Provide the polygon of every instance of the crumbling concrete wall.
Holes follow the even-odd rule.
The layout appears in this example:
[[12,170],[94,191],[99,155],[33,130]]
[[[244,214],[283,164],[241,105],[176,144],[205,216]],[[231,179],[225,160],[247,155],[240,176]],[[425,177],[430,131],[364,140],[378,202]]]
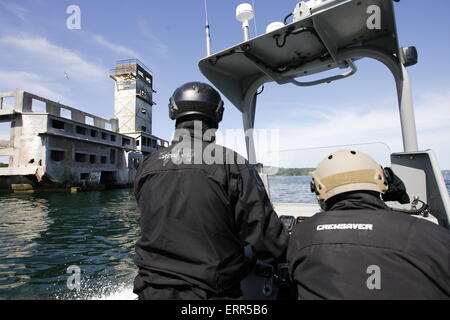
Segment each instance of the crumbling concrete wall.
[[[11,124],[10,139],[4,141],[0,140],[0,155],[7,155],[11,161],[9,168],[0,168],[0,185],[15,183],[43,184],[52,183],[69,186],[86,186],[102,184],[115,185],[130,185],[134,180],[138,164],[143,160],[145,152],[137,149],[135,135],[125,135],[117,132],[117,121],[104,119],[26,92],[15,91],[6,94],[0,95],[0,99],[7,96],[14,96],[14,107],[7,110],[0,109],[0,121],[7,122]],[[71,114],[71,119],[60,117],[63,109],[69,110]],[[43,108],[38,112],[32,108],[38,105]],[[114,131],[107,130],[105,125],[110,125]],[[86,123],[87,118],[91,118],[91,124]],[[35,100],[40,102],[32,105]]]

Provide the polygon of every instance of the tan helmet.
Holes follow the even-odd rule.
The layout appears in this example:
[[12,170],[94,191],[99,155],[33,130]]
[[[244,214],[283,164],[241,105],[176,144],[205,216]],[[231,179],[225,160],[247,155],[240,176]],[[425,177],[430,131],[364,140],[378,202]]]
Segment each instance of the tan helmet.
[[320,162],[317,168],[312,174],[311,190],[316,193],[317,200],[326,200],[336,195],[347,192],[362,190],[374,191],[384,193],[388,188],[388,183],[385,176],[384,171],[382,166],[369,156],[359,151],[347,150],[338,150]]

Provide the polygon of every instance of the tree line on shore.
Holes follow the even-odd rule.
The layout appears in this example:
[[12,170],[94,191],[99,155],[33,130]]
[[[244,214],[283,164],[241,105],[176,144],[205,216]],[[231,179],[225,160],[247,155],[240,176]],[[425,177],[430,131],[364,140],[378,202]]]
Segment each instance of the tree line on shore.
[[[269,167],[265,167],[264,170],[266,173],[270,174],[274,172],[276,176],[306,176],[310,175],[311,172],[315,170],[315,168],[281,168]],[[450,175],[450,170],[442,170],[443,175]],[[0,168],[8,167],[8,164],[0,162]]]
[[263,171],[269,175],[282,176],[308,176],[312,173],[311,172],[315,170],[315,168],[289,168],[269,167],[264,167]]
[[[312,174],[310,173],[316,169],[314,168],[281,168],[269,167],[268,169],[264,168],[265,169],[264,171],[270,175],[283,176],[308,176]],[[445,175],[450,175],[450,170],[442,170],[442,174]]]

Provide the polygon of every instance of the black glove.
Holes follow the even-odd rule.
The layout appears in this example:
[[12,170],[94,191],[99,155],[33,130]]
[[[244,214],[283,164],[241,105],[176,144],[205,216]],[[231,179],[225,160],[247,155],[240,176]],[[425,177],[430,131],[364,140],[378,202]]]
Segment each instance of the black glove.
[[389,188],[382,196],[384,201],[396,201],[402,204],[406,204],[410,203],[410,198],[406,191],[406,188],[402,180],[396,175],[394,173],[391,168],[387,167],[388,168],[384,168],[385,177],[387,182],[388,182]]

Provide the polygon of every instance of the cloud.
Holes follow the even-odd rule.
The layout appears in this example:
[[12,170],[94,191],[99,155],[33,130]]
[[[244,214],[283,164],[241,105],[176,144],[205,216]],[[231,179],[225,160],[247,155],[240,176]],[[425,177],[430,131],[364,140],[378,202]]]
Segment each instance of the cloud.
[[61,101],[66,100],[61,94],[57,92],[52,89],[53,87],[58,86],[39,75],[34,73],[19,71],[4,71],[0,70],[0,86],[1,90],[7,92],[12,91],[17,89],[22,90],[24,89],[28,92],[44,97],[51,100],[57,101]]
[[16,55],[21,55],[20,59],[24,61],[32,61],[38,64],[44,65],[50,69],[62,73],[67,72],[71,77],[79,80],[92,82],[104,80],[107,74],[107,69],[86,60],[79,54],[71,50],[52,43],[46,39],[41,37],[34,37],[26,34],[22,34],[18,36],[5,36],[0,38],[0,46],[9,50],[15,50]]
[[[257,159],[267,165],[278,165],[286,167],[307,167],[316,165],[323,157],[339,148],[353,148],[370,154],[378,161],[384,165],[389,165],[391,152],[403,152],[403,144],[399,114],[396,101],[392,103],[380,102],[381,98],[376,101],[370,101],[358,106],[351,102],[339,103],[334,101],[333,108],[322,106],[277,105],[275,110],[283,110],[284,117],[272,117],[272,113],[256,122],[255,130]],[[450,169],[450,88],[445,88],[416,95],[415,108],[415,115],[418,138],[419,150],[431,149],[436,153],[442,169]],[[234,132],[228,135],[226,131],[219,134],[217,142],[246,155],[243,133]],[[275,108],[272,102],[270,106],[261,105],[262,109]]]
[[0,1],[0,7],[2,7],[14,15],[18,18],[23,22],[27,22],[27,16],[29,11],[25,8],[21,6],[10,1]]
[[[333,146],[370,143],[380,141],[387,144],[393,152],[403,151],[403,147],[399,113],[396,104],[388,106],[380,106],[377,101],[358,108],[344,104],[333,103],[333,108],[320,108],[312,115],[313,121],[309,118],[305,121],[308,110],[282,121],[272,122],[268,127],[280,130],[279,150],[283,150],[316,147]],[[415,104],[415,114],[418,136],[419,150],[433,149],[437,154],[443,168],[450,168],[450,88],[441,90],[419,94]],[[309,106],[309,110],[316,109]]]
[[140,18],[138,22],[138,25],[141,32],[149,41],[150,39],[149,43],[154,46],[156,53],[163,57],[167,57],[169,51],[167,46],[156,36],[155,36],[147,22],[147,21],[142,18]]
[[123,56],[124,60],[126,58],[139,58],[140,56],[137,52],[124,46],[112,43],[106,40],[103,36],[99,35],[92,35],[93,40],[98,44],[103,46]]

